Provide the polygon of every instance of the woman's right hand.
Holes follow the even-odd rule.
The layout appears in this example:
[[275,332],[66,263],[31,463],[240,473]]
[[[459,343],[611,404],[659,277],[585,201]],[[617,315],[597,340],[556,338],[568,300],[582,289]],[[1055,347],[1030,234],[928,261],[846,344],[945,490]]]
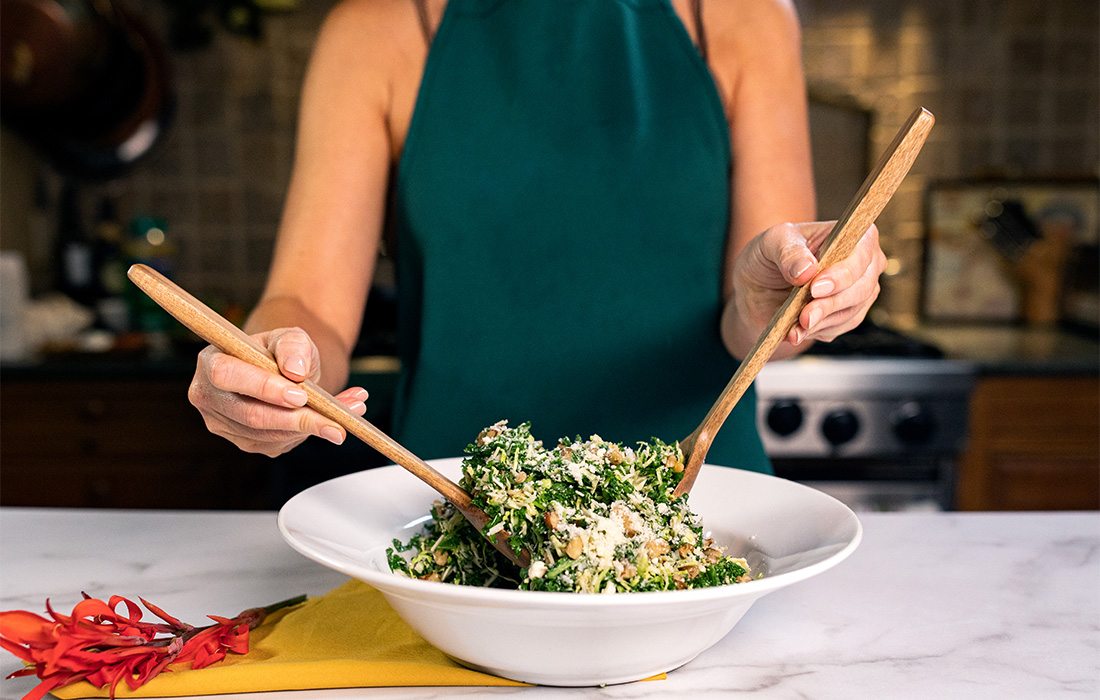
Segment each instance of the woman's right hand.
[[[203,414],[207,429],[227,439],[243,451],[274,457],[289,451],[313,434],[335,444],[341,444],[347,435],[342,427],[306,406],[307,395],[298,383],[307,379],[317,381],[320,376],[320,356],[314,343],[303,330],[296,328],[281,328],[256,334],[251,337],[269,350],[279,366],[282,376],[274,374],[226,354],[210,345],[199,353],[196,371],[188,392],[189,401]],[[361,387],[349,387],[334,397],[358,416],[366,412],[367,391]]]

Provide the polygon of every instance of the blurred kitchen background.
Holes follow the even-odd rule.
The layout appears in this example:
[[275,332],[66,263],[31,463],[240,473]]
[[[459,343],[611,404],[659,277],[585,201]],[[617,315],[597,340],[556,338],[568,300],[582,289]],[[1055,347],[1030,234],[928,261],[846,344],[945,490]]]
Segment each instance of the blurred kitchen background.
[[[821,218],[836,218],[906,116],[918,105],[935,112],[938,124],[910,176],[878,222],[889,261],[880,301],[859,333],[761,375],[760,426],[780,474],[826,487],[860,508],[1072,509],[1100,507],[1100,349],[1099,343],[1100,4],[1093,0],[799,0]],[[132,260],[150,262],[233,320],[241,320],[260,294],[290,173],[299,89],[316,32],[331,3],[265,0],[1,0],[3,84],[0,150],[0,297],[0,503],[7,505],[203,508],[273,508],[308,484],[381,462],[366,446],[312,444],[276,460],[246,455],[206,433],[185,395],[198,343],[143,300],[119,275]],[[383,255],[353,368],[371,392],[369,418],[385,428],[396,372],[392,260]]]

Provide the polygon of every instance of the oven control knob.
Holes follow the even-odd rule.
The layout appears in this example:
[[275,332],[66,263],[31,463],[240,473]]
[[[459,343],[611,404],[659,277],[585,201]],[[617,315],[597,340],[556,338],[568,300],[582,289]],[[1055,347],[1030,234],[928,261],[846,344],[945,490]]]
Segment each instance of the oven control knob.
[[892,418],[893,431],[898,440],[905,445],[922,445],[927,443],[934,437],[937,427],[935,418],[927,408],[918,402],[912,401],[904,404],[896,411]]
[[773,403],[766,416],[767,425],[777,435],[785,437],[791,435],[799,429],[803,422],[803,412],[798,402],[792,399],[780,399]]
[[839,409],[828,413],[824,418],[822,424],[822,432],[826,440],[834,446],[839,446],[852,440],[859,431],[860,426],[858,418],[852,411],[845,409]]

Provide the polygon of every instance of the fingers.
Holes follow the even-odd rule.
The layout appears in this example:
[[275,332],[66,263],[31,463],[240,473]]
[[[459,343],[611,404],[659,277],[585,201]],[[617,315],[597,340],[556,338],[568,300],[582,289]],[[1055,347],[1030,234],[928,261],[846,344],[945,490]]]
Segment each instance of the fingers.
[[[229,440],[245,451],[277,456],[298,445],[312,434],[335,444],[342,444],[346,438],[346,432],[342,427],[309,408],[291,409],[275,406],[253,398],[224,392],[220,392],[207,398],[200,409],[210,431]],[[335,396],[353,413],[362,416],[366,411],[367,391],[360,387],[352,387]]]
[[809,337],[829,341],[858,325],[863,319],[880,292],[879,278],[885,267],[886,259],[879,246],[877,229],[872,226],[862,238],[851,256],[821,272],[813,281],[810,288],[812,299],[801,312],[798,323],[787,338],[796,345]]
[[288,409],[274,406],[248,397],[229,395],[221,395],[216,412],[221,428],[231,436],[259,444],[288,445],[295,444],[312,435],[336,444],[342,444],[346,437],[345,431],[342,427],[309,408]]
[[811,285],[811,293],[814,298],[820,298],[834,294],[850,287],[863,276],[865,270],[879,262],[879,273],[885,266],[885,258],[879,246],[878,228],[872,224],[858,242],[851,255],[819,273]]
[[[208,347],[199,354],[195,375],[188,392],[189,401],[202,413],[209,431],[228,439],[243,450],[274,456],[286,452],[313,434],[337,445],[344,442],[347,433],[341,426],[306,406],[307,394],[303,387],[288,376],[319,376],[319,360],[315,347],[306,334],[298,329],[285,329],[255,336],[274,354],[284,376],[272,373]],[[361,416],[366,412],[367,391],[361,387],[349,387],[334,397],[354,414]]]
[[777,294],[786,293],[791,286],[810,285],[811,300],[802,311],[798,321],[786,337],[795,346],[810,338],[830,340],[860,323],[880,293],[878,278],[885,268],[886,259],[880,247],[877,227],[870,226],[849,256],[822,270],[816,253],[835,226],[836,221],[774,225],[746,247],[735,269],[735,296],[745,316],[754,320],[765,319],[775,307]]
[[310,435],[291,431],[283,433],[272,431],[259,431],[250,426],[238,422],[218,413],[203,412],[206,428],[212,433],[228,440],[245,452],[263,454],[270,457],[274,457],[284,453],[307,439]]
[[367,409],[365,402],[369,396],[367,390],[361,387],[350,387],[334,396],[337,400],[344,404],[351,412],[361,416],[365,414]]
[[881,291],[878,279],[879,271],[873,266],[867,268],[863,276],[848,288],[835,294],[812,302],[805,307],[799,318],[799,324],[804,330],[805,336],[826,341],[834,340],[837,336],[854,328],[863,320]]
[[306,393],[299,384],[288,379],[221,352],[211,346],[201,352],[199,358],[199,368],[213,389],[259,400],[272,405],[293,408],[305,406],[307,398]]
[[[277,456],[298,445],[311,434],[338,445],[346,440],[346,430],[309,408],[289,409],[277,407],[248,397],[225,394],[215,399],[216,409],[204,411],[207,428],[212,432],[229,440],[245,451]],[[355,386],[339,394],[335,397],[357,416],[366,413],[367,391]]]

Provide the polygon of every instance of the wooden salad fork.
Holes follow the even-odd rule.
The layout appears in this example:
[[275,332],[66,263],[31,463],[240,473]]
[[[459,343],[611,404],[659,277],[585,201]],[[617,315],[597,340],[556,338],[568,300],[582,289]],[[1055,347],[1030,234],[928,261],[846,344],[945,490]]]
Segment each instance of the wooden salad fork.
[[[146,265],[135,264],[128,270],[128,277],[160,306],[197,335],[225,353],[273,373],[282,375],[276,362],[268,351],[240,329],[164,276]],[[479,532],[483,532],[489,518],[485,512],[472,503],[471,496],[460,487],[368,421],[353,413],[311,379],[298,383],[307,395],[307,405],[344,428],[358,438],[429,485],[451,503]],[[493,544],[501,553],[520,567],[529,566],[530,557],[526,549],[517,555],[508,544],[508,532],[499,531],[492,538]]]
[[[818,251],[819,266],[824,269],[849,256],[864,233],[885,207],[910,169],[934,124],[934,117],[927,109],[919,108],[910,115],[848,206]],[[738,401],[794,325],[802,310],[810,300],[812,280],[804,285],[794,288],[784,303],[779,307],[751,350],[741,363],[731,379],[696,429],[680,442],[685,458],[684,473],[673,494],[678,495],[690,492],[715,436]]]

